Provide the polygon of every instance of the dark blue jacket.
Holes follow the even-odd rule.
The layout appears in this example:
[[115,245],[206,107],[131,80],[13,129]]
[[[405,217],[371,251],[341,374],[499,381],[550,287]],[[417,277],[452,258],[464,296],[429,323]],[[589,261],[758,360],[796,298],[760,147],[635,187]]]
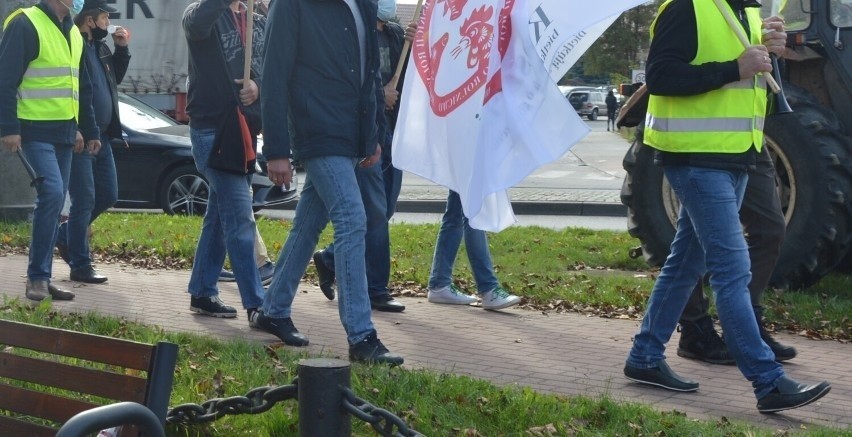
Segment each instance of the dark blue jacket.
[[[100,133],[96,124],[92,104],[92,90],[84,54],[81,58],[79,70],[79,103],[80,107],[79,124],[73,120],[40,121],[20,120],[17,117],[17,91],[29,64],[39,56],[39,39],[33,24],[23,13],[12,19],[4,31],[3,38],[0,42],[0,104],[0,136],[21,135],[23,141],[38,141],[61,144],[74,144],[78,128],[87,141],[100,139]],[[63,22],[59,22],[58,18],[44,1],[36,5],[51,18],[68,40],[70,30],[74,25],[70,16],[66,16]]]
[[380,138],[384,138],[383,93],[380,77],[376,22],[376,1],[356,0],[364,22],[366,37],[365,77],[361,78],[360,52],[353,14],[344,0],[275,0],[270,8],[267,26],[263,75],[267,79],[261,96],[264,131],[264,155],[269,159],[291,157],[301,160],[322,156],[341,156],[360,157],[372,155]]

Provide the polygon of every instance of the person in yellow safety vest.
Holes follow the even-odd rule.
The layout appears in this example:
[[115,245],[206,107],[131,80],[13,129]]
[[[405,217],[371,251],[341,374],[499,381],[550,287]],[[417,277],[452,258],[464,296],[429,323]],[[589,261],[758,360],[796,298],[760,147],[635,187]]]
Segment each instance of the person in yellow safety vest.
[[71,16],[82,9],[83,0],[43,0],[34,6],[14,11],[4,22],[4,36],[0,44],[0,110],[0,140],[4,149],[12,153],[22,152],[38,175],[45,179],[38,185],[33,220],[25,294],[28,299],[39,301],[51,296],[55,300],[72,300],[75,293],[58,288],[51,283],[53,252],[57,235],[58,221],[68,186],[73,151],[81,152],[85,146],[91,153],[97,153],[101,146],[99,130],[94,120],[91,86],[83,58],[84,45],[82,37]]
[[[763,147],[763,126],[767,105],[766,83],[762,75],[772,71],[769,53],[784,54],[786,39],[782,19],[773,16],[762,22],[759,15],[760,3],[753,0],[668,0],[662,4],[652,25],[646,82],[650,96],[644,139],[647,144],[657,150],[655,161],[662,165],[664,173],[681,203],[676,235],[671,250],[652,291],[640,330],[635,336],[624,370],[625,376],[632,381],[682,392],[697,391],[699,384],[676,374],[665,362],[665,347],[696,284],[708,271],[728,348],[743,375],[752,383],[759,412],[770,413],[803,406],[824,396],[831,388],[829,383],[800,384],[787,376],[769,346],[762,340],[748,290],[751,277],[748,247],[741,226],[739,212],[749,178],[749,169],[754,167]],[[750,41],[746,48],[738,37],[735,30],[742,32]]]

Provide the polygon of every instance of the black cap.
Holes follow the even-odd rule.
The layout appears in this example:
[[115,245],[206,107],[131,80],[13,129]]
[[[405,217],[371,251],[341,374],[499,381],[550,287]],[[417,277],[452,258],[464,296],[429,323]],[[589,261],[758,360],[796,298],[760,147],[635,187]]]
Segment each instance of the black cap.
[[81,12],[89,11],[97,9],[103,12],[112,13],[116,13],[119,11],[108,4],[107,0],[85,0],[85,2]]

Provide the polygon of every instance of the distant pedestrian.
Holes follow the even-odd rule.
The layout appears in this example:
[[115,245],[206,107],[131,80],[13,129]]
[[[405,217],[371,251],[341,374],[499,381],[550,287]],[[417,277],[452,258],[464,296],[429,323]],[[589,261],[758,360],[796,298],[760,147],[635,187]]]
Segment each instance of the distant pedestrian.
[[618,101],[614,94],[614,90],[610,89],[605,100],[607,108],[607,131],[610,131],[610,125],[613,131],[616,130],[615,122],[618,109]]

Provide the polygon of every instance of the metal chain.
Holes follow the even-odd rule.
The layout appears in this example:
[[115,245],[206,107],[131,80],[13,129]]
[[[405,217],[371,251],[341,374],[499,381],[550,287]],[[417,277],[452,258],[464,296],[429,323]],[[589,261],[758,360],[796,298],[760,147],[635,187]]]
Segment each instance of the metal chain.
[[[385,437],[422,437],[423,435],[411,428],[400,418],[387,410],[374,406],[365,400],[358,397],[349,387],[341,387],[343,394],[342,407],[356,418],[369,423],[376,432]],[[395,427],[398,431],[393,431]]]
[[214,421],[226,415],[249,414],[257,414],[265,412],[272,408],[276,403],[297,398],[298,394],[298,380],[296,377],[291,385],[274,387],[260,387],[252,389],[244,396],[236,396],[225,398],[217,398],[208,400],[200,405],[189,403],[176,406],[167,412],[166,422],[172,424],[199,424]]

